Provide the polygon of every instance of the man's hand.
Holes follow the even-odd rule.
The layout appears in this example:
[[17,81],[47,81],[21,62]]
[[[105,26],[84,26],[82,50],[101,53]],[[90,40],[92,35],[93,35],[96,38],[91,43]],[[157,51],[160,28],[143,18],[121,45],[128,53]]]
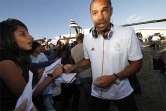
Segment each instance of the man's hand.
[[102,88],[108,88],[109,87],[115,82],[116,78],[114,75],[107,75],[103,76],[96,78],[94,82],[92,83],[96,86]]
[[65,72],[69,73],[69,72],[73,71],[76,67],[76,65],[68,64],[67,64],[63,67],[65,67]]

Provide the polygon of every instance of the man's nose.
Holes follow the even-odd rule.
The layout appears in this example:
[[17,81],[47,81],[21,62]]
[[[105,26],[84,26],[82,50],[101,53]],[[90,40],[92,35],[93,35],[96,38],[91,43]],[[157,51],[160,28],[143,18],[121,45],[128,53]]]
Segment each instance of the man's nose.
[[103,20],[104,18],[104,16],[102,12],[100,12],[98,16],[98,20]]

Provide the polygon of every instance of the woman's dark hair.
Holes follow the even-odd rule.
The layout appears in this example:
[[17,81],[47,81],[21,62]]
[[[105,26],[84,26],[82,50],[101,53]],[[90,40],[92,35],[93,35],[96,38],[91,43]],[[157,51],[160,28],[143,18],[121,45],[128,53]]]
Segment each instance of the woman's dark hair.
[[19,25],[20,26],[21,26],[27,29],[27,28],[21,21],[14,19],[8,19],[0,23],[0,47],[4,48],[9,49],[14,52],[19,52],[17,51],[21,50],[17,44],[15,40],[14,33],[17,29]]
[[41,44],[37,42],[33,42],[32,44],[32,48],[29,52],[31,55],[35,49],[40,46],[41,46]]
[[28,30],[25,24],[24,24],[20,21],[16,19],[7,19],[7,20],[0,22],[0,48],[3,48],[11,52],[16,60],[17,64],[20,65],[23,63],[26,64],[24,63],[29,63],[30,59],[29,60],[29,55],[27,55],[26,51],[22,50],[18,45],[16,41],[14,36],[14,32],[17,30],[18,26],[21,26],[27,29]]

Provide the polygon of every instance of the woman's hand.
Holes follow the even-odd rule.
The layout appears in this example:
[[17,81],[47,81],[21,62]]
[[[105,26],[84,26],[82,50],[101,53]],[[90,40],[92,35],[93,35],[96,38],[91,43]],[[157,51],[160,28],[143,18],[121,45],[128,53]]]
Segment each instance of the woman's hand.
[[40,68],[40,70],[39,68],[37,72],[38,74],[38,80],[40,80],[43,74],[45,69],[44,68]]
[[55,77],[56,77],[63,73],[63,68],[62,70],[63,64],[62,64],[60,65],[56,68],[54,70],[52,73],[54,76]]

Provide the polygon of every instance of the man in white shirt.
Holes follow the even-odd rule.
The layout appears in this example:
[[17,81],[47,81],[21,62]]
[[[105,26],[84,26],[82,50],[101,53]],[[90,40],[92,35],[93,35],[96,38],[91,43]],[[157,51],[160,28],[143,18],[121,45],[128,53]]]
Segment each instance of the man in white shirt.
[[93,0],[90,5],[91,18],[94,24],[94,29],[93,27],[92,32],[85,36],[83,43],[84,51],[84,59],[81,61],[73,65],[65,65],[68,67],[68,71],[73,70],[77,67],[81,67],[86,65],[91,64],[93,81],[91,94],[92,96],[92,110],[108,110],[112,100],[116,105],[119,110],[137,110],[137,106],[132,94],[133,90],[129,82],[128,77],[134,74],[141,68],[142,62],[142,54],[138,39],[133,29],[128,27],[116,26],[110,23],[110,18],[112,14],[113,9],[110,0]]
[[152,40],[152,41],[154,45],[153,44],[153,48],[154,50],[156,46],[159,50],[160,36],[159,38],[158,34],[154,34],[154,35],[151,40]]

